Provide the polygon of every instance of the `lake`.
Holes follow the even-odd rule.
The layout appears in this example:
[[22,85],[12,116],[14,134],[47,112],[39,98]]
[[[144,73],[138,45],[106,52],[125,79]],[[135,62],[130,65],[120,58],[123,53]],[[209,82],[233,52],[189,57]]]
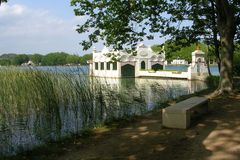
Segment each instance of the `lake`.
[[[173,65],[167,65],[165,69],[168,70],[175,70],[183,72],[187,72],[187,70],[188,66],[184,65],[177,65],[179,66]],[[211,65],[210,67],[210,71],[212,75],[219,75],[219,73],[218,66],[216,65]]]
[[[43,75],[43,80],[31,83],[32,76],[25,81],[27,85],[24,89],[31,92],[28,96],[19,100],[15,97],[23,95],[22,90],[16,90],[13,97],[5,97],[10,103],[15,102],[9,107],[5,107],[1,108],[0,119],[0,155],[13,155],[28,150],[45,143],[52,141],[60,140],[64,137],[79,133],[84,129],[98,126],[105,122],[134,115],[141,115],[153,109],[160,108],[162,103],[170,99],[196,92],[208,88],[204,81],[194,81],[170,79],[138,78],[112,79],[114,78],[92,78],[87,76],[88,67],[41,67],[31,68],[34,72],[35,70],[48,71],[55,77],[51,79],[51,75],[46,74],[47,79],[46,83],[44,81],[45,75]],[[52,83],[49,88],[49,92],[41,93],[42,88],[44,88],[47,83]],[[35,90],[30,90],[30,83],[40,87]],[[41,100],[52,96],[54,97],[46,100],[42,105]],[[7,81],[2,80],[7,85]],[[3,88],[2,92],[7,92]]]
[[[40,70],[55,72],[72,73],[81,73],[88,74],[88,66],[74,66],[68,67],[62,66],[50,67],[41,66],[37,67],[33,67]],[[186,65],[166,65],[165,68],[165,70],[174,70],[183,72],[187,72],[188,66]],[[211,65],[210,67],[210,71],[212,74],[213,75],[219,75],[218,66],[216,65]]]

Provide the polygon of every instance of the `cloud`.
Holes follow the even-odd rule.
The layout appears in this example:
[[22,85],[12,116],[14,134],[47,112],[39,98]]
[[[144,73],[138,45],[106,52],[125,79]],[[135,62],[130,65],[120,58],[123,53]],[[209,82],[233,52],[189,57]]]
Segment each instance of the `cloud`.
[[[88,39],[88,34],[77,34],[76,29],[77,24],[83,24],[86,20],[87,16],[77,17],[73,15],[69,18],[64,18],[53,14],[51,10],[41,9],[34,9],[29,7],[25,5],[17,4],[12,4],[8,3],[1,6],[0,7],[0,54],[5,53],[43,53],[43,54],[56,51],[63,51],[75,54],[79,54],[90,53],[91,49],[87,51],[83,51],[81,46],[78,43],[85,39]],[[157,38],[151,41],[144,39],[144,43],[148,45],[163,43],[163,39]],[[99,50],[103,49],[102,41],[98,43],[93,45]]]
[[74,14],[72,18],[66,19],[53,15],[50,11],[41,9],[32,9],[26,6],[18,4],[11,5],[3,4],[0,8],[0,54],[3,53],[15,52],[20,53],[29,53],[38,52],[47,53],[53,51],[64,51],[74,53],[81,53],[81,48],[78,44],[82,39],[86,38],[86,35],[80,35],[75,31],[76,25],[84,22],[86,17],[75,17]]
[[0,7],[0,17],[9,16],[19,15],[23,14],[23,12],[25,9],[25,7],[21,5],[16,5],[18,4],[10,6],[5,4],[1,4],[3,5]]

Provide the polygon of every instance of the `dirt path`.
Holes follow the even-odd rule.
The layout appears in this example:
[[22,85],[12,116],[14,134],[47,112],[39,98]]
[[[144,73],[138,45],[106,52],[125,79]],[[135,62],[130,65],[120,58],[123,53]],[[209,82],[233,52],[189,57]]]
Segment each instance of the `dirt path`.
[[204,159],[215,160],[219,160],[223,159],[228,160],[240,160],[240,96],[236,96],[228,99],[214,99],[210,104],[211,111],[208,115],[201,119],[194,126],[187,130],[167,129],[161,127],[161,117],[159,112],[149,115],[130,124],[126,127],[109,131],[108,129],[96,130],[96,135],[88,139],[88,142],[82,143],[80,139],[75,145],[66,148],[66,152],[55,158],[59,160],[75,160],[102,159],[113,160],[118,159],[141,160],[174,160],[178,159],[185,160],[200,160]]

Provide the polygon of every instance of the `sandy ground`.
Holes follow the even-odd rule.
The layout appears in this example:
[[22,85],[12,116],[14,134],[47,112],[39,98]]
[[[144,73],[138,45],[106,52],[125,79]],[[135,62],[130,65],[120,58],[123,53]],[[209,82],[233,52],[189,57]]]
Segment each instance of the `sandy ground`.
[[44,155],[44,153],[32,155],[29,157],[25,157],[25,159],[45,159],[68,160],[127,160],[205,160],[240,160],[240,95],[228,98],[216,98],[210,101],[210,113],[199,119],[192,125],[190,129],[185,130],[175,129],[166,129],[161,126],[161,111],[149,114],[143,117],[139,118],[123,127],[113,129],[107,128],[96,129],[94,135],[87,138],[77,138],[72,142],[65,145],[61,146],[61,151],[56,154],[48,153]]

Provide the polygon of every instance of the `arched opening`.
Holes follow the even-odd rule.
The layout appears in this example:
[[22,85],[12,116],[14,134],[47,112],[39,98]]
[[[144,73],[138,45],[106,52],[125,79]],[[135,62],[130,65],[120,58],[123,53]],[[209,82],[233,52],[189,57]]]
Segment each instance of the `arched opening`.
[[141,64],[141,70],[145,70],[146,68],[146,66],[145,61],[142,61]]
[[127,64],[121,67],[121,76],[124,77],[135,77],[135,67],[133,65]]
[[159,64],[154,64],[153,66],[152,64],[152,69],[155,71],[159,70],[163,70],[163,65]]
[[200,63],[201,63],[201,58],[198,58],[197,62]]

